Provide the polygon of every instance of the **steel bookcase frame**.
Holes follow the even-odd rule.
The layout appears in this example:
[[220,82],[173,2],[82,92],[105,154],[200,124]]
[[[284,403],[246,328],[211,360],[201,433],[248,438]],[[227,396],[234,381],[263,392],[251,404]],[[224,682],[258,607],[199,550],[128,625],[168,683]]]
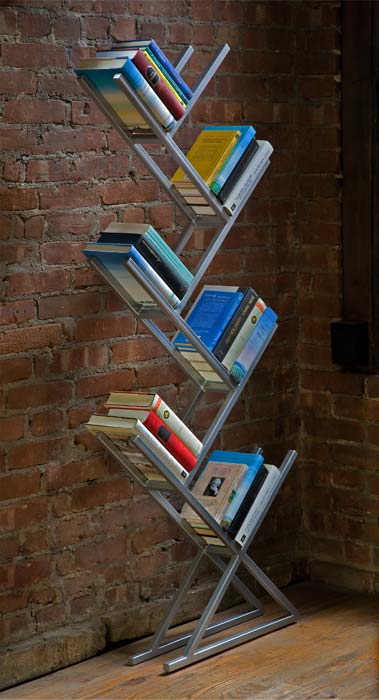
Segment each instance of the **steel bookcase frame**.
[[[195,467],[183,482],[150,449],[139,436],[134,438],[134,445],[156,468],[163,478],[147,479],[116,443],[104,434],[97,435],[100,442],[127,472],[130,477],[139,483],[176,523],[197,548],[198,553],[166,611],[147,651],[130,656],[129,663],[136,664],[185,645],[184,654],[163,664],[163,668],[168,673],[182,668],[202,659],[297,621],[299,614],[287,598],[247,554],[247,550],[298,454],[292,450],[287,453],[280,467],[280,476],[269,500],[242,548],[232,540],[195,497],[189,487],[198,473],[211,446],[224,424],[276,330],[275,326],[242,381],[238,385],[225,368],[194,333],[181,315],[189,300],[251,194],[252,188],[248,189],[232,216],[226,213],[218,199],[214,196],[173,139],[175,134],[197,101],[229,51],[227,43],[216,54],[197,82],[185,113],[169,133],[164,130],[121,74],[114,75],[114,80],[143,117],[151,130],[145,133],[129,130],[100,94],[85,77],[80,76],[79,81],[109,119],[114,128],[141,159],[155,178],[189,220],[174,249],[177,254],[181,253],[196,228],[218,227],[194,272],[193,279],[178,307],[174,309],[150,282],[148,277],[131,259],[126,263],[130,271],[152,298],[153,305],[138,305],[127,292],[98,261],[92,259],[91,264],[163,346],[195,384],[196,389],[185,410],[182,420],[187,421],[199,400],[207,390],[225,392],[226,396],[203,441],[203,446]],[[221,575],[220,579],[193,631],[165,642],[165,637],[184,597],[188,591],[198,568],[205,557],[212,562]],[[210,216],[198,216],[178,192],[144,147],[150,143],[162,144],[198,189],[214,213]],[[283,616],[198,647],[203,638],[248,621],[263,614],[263,605],[237,575],[239,566],[244,567],[262,587],[286,611]],[[168,318],[188,337],[200,354],[218,375],[220,382],[207,381],[201,377],[158,326],[154,319]],[[220,545],[208,544],[177,511],[167,498],[167,492],[173,490],[180,494],[217,536]],[[246,612],[236,613],[217,623],[211,621],[226,591],[231,584],[252,608]],[[194,51],[190,45],[182,53],[175,65],[180,72]]]

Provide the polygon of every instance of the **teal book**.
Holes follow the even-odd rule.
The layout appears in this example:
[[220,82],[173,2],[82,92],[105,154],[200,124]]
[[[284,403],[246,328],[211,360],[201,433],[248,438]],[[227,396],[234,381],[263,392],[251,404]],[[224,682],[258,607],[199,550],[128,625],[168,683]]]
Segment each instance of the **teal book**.
[[231,374],[238,383],[244,378],[251,368],[254,362],[259,358],[266,347],[273,333],[277,327],[277,315],[269,306],[262,314],[254,331],[250,336],[241,352],[233,364],[231,370]]
[[84,76],[102,96],[121,121],[130,129],[137,128],[150,130],[149,126],[138,110],[132,103],[126,94],[115,82],[114,77],[119,74],[123,75],[159,122],[166,130],[170,130],[175,122],[171,114],[138,70],[130,59],[86,59],[81,61],[80,67],[74,71],[79,76]]
[[217,195],[232,173],[251,141],[253,141],[256,132],[253,126],[226,126],[224,125],[218,126],[206,125],[203,130],[232,130],[237,129],[242,133],[232,151],[210,185],[210,189]]
[[[192,330],[206,346],[208,350],[212,351],[242,300],[244,295],[244,290],[238,287],[230,287],[218,285],[205,285],[196,300],[190,311],[186,321]],[[197,352],[193,345],[185,336],[181,331],[174,337],[174,344],[177,349],[181,351]]]

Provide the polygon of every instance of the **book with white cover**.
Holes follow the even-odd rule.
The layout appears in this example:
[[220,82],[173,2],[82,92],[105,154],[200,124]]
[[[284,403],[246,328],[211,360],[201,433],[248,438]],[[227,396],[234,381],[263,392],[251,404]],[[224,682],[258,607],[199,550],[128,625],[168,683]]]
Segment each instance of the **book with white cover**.
[[235,540],[241,545],[243,545],[257,523],[265,509],[275,489],[280,477],[280,470],[274,465],[264,464],[268,470],[268,475],[252,504],[240,528],[235,537]]
[[251,194],[257,185],[270,163],[269,158],[273,151],[273,148],[270,142],[258,140],[259,148],[242,173],[234,188],[223,204],[224,209],[231,215],[232,215],[247,193]]

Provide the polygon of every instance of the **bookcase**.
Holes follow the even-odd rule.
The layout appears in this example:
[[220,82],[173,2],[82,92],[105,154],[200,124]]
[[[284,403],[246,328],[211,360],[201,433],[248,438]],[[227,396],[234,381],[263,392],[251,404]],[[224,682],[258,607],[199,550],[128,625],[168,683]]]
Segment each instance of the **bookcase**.
[[[78,76],[81,84],[108,118],[110,122],[132,150],[136,153],[188,220],[174,249],[177,254],[181,253],[190,240],[195,228],[210,228],[215,231],[194,272],[193,279],[179,305],[174,309],[151,283],[147,275],[129,259],[126,263],[131,273],[154,300],[154,305],[148,309],[138,305],[123,287],[93,258],[92,265],[150,331],[193,382],[194,391],[180,419],[187,422],[205,391],[222,391],[223,397],[219,410],[203,439],[203,447],[194,468],[182,482],[138,435],[132,439],[133,445],[156,469],[163,478],[155,480],[145,477],[118,442],[103,434],[96,435],[100,442],[132,479],[139,483],[175,522],[180,529],[199,551],[169,605],[146,651],[131,656],[127,662],[135,664],[184,646],[179,657],[164,662],[164,672],[172,672],[217,653],[297,621],[298,612],[283,593],[258,566],[248,554],[248,550],[261,523],[297,456],[294,450],[288,451],[280,466],[280,477],[264,509],[242,547],[229,536],[192,493],[191,484],[201,468],[212,444],[239,398],[273,334],[274,329],[242,380],[238,384],[192,330],[182,315],[183,310],[251,194],[251,189],[247,191],[232,215],[227,214],[221,204],[198,174],[174,140],[175,134],[201,95],[229,51],[229,46],[225,45],[218,50],[197,82],[185,113],[169,133],[164,130],[121,73],[114,76],[115,81],[149,126],[147,132],[141,134],[127,128],[96,88],[83,76]],[[205,560],[210,561],[220,574],[219,581],[192,632],[168,637],[169,630],[200,565]],[[213,215],[199,216],[173,186],[145,147],[152,143],[161,144],[198,189],[212,211]],[[217,382],[204,379],[176,348],[169,336],[160,329],[157,319],[169,319],[177,330],[182,331],[221,380]],[[236,573],[241,565],[249,573],[282,609],[278,618],[258,623],[246,624],[265,613],[262,603]],[[169,496],[170,492],[176,492],[191,507],[218,538],[218,544],[208,544],[191,526],[172,503]],[[245,611],[227,613],[221,621],[211,622],[228,587],[233,586],[249,607]],[[190,45],[182,53],[174,64],[180,73],[194,51]],[[237,626],[237,631],[227,635],[218,633]],[[201,645],[203,638],[216,635],[214,640]]]

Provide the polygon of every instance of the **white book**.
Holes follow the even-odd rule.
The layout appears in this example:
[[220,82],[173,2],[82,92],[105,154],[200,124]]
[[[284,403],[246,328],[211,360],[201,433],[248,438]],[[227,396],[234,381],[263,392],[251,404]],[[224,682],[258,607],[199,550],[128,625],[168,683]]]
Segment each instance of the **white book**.
[[143,441],[151,450],[155,455],[159,459],[180,479],[184,479],[188,476],[188,472],[158,440],[138,419],[136,422],[136,431]]
[[280,470],[274,465],[264,464],[268,470],[268,474],[265,480],[235,537],[235,540],[241,545],[243,545],[264,512],[269,501],[275,489],[280,477]]
[[222,364],[230,371],[234,362],[240,354],[251,334],[254,332],[260,318],[266,308],[266,305],[260,297],[257,301],[236,337],[222,360]]
[[231,215],[232,215],[247,193],[251,194],[257,185],[270,163],[269,158],[273,151],[272,145],[267,141],[258,141],[259,147],[257,151],[246,167],[232,191],[223,204],[224,209]]

